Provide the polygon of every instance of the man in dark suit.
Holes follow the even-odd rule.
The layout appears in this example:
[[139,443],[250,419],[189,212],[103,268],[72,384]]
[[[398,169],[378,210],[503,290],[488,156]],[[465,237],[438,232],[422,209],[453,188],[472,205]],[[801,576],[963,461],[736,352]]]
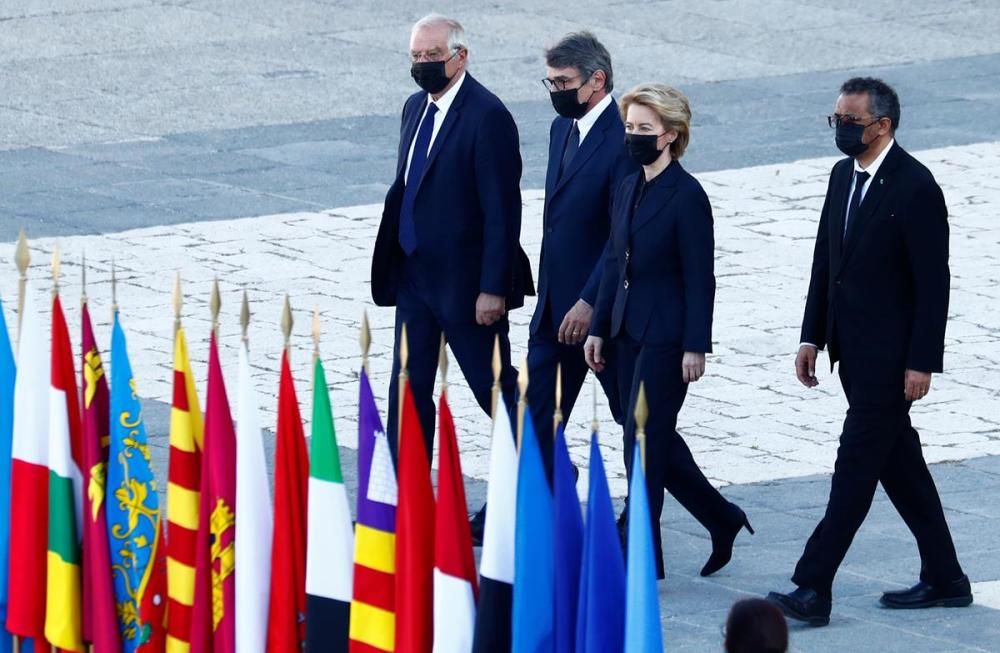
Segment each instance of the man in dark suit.
[[396,177],[387,195],[372,262],[372,297],[378,306],[396,306],[395,343],[387,431],[393,455],[397,446],[399,347],[403,324],[407,330],[409,379],[430,457],[433,442],[435,410],[432,395],[442,332],[480,405],[488,414],[491,410],[492,356],[495,338],[500,337],[502,365],[501,386],[507,405],[513,405],[517,374],[510,362],[507,311],[522,306],[524,295],[533,293],[530,265],[519,244],[521,214],[519,138],[513,118],[501,101],[467,73],[468,51],[462,26],[453,19],[431,14],[414,24],[410,40],[411,74],[422,90],[412,95],[404,104]]
[[[539,266],[538,301],[530,326],[528,362],[529,376],[528,399],[547,470],[551,475],[557,367],[562,366],[562,417],[568,420],[588,371],[581,347],[589,332],[601,276],[600,259],[609,235],[611,196],[624,177],[638,168],[624,149],[624,127],[612,95],[613,75],[609,52],[590,32],[569,34],[546,52],[546,86],[557,114],[551,125],[543,218],[543,236]],[[610,364],[598,375],[616,420],[621,422],[621,409],[614,364]]]
[[947,210],[943,194],[931,173],[893,140],[900,116],[899,99],[891,87],[876,78],[854,78],[843,84],[830,125],[836,129],[836,144],[849,157],[834,165],[820,221],[796,367],[797,378],[808,387],[814,387],[817,350],[826,347],[838,370],[849,406],[841,437],[826,513],[810,537],[792,579],[798,588],[789,594],[772,593],[768,596],[790,617],[818,626],[829,622],[833,578],[870,507],[879,481],[916,539],[921,559],[920,581],[908,590],[883,593],[881,604],[888,608],[962,607],[973,602],[970,585],[960,566],[934,481],[923,458],[919,437],[910,420],[909,407],[929,392],[932,374],[942,370],[950,284]]

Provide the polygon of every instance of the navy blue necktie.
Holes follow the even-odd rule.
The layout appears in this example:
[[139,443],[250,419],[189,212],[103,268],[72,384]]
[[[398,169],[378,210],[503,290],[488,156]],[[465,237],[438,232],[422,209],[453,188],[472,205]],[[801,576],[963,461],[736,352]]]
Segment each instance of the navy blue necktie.
[[855,171],[855,187],[850,200],[847,218],[845,222],[843,234],[842,235],[845,243],[847,239],[848,229],[852,226],[857,216],[862,199],[864,186],[871,175],[865,171]]
[[430,103],[418,129],[409,166],[400,214],[399,231],[399,243],[406,254],[411,255],[417,248],[417,240],[414,215],[415,200],[418,187],[425,168],[429,148],[433,132],[434,118],[438,110],[437,104]]

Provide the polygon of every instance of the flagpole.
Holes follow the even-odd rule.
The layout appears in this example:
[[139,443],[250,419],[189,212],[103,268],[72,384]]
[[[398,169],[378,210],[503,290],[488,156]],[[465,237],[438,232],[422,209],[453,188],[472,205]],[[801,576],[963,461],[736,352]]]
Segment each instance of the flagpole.
[[86,256],[84,251],[82,256],[81,271],[81,308],[87,305],[88,301],[86,290]]
[[557,369],[555,395],[554,426],[554,430],[553,433],[555,438],[558,431],[558,428],[563,421],[563,415],[561,410],[562,394],[562,382],[561,363],[557,363]]
[[117,294],[117,287],[116,268],[114,259],[112,259],[111,278],[111,285],[112,303],[111,307],[112,315],[112,322],[113,322],[118,313]]
[[448,358],[446,348],[446,341],[443,331],[440,338],[439,357],[438,365],[441,377],[441,393],[442,397],[445,397],[447,393],[447,386]]
[[241,331],[241,342],[247,352],[249,351],[248,329],[251,315],[250,314],[247,290],[244,287],[242,297],[240,317]]
[[51,262],[51,268],[53,279],[52,295],[54,299],[59,296],[59,283],[61,266],[60,253],[58,243],[56,243],[53,248]]
[[599,430],[599,425],[597,409],[597,392],[598,380],[595,372],[592,377],[592,432],[597,434]]
[[493,378],[491,405],[491,416],[495,422],[497,415],[498,401],[501,390],[500,379],[502,368],[500,350],[499,335],[495,335],[492,364]]
[[527,356],[525,355],[519,371],[518,382],[520,396],[518,404],[517,442],[518,446],[518,452],[520,452],[522,443],[524,421],[527,409],[527,397],[526,397],[529,380],[527,366]]
[[30,253],[24,228],[20,229],[17,245],[15,251],[15,262],[19,273],[18,308],[18,343],[20,342],[21,328],[26,289],[27,277],[27,272],[30,262]]
[[646,437],[645,428],[648,417],[648,407],[645,389],[644,382],[640,382],[640,386],[635,408],[634,412],[634,416],[636,423],[636,436],[640,449],[640,459],[643,471],[645,474],[646,466]]
[[362,355],[362,368],[367,374],[368,370],[368,359],[371,342],[371,335],[369,323],[366,309],[363,313],[363,316],[359,339]]
[[408,358],[408,344],[406,322],[402,324],[399,347],[399,359],[400,367],[397,396],[398,403],[397,448],[401,440],[405,391],[408,378],[407,370]]

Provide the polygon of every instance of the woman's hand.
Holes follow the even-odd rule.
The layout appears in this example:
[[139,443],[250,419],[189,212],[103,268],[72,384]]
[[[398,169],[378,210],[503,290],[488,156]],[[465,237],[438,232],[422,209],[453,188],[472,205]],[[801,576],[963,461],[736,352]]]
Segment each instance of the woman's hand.
[[683,381],[686,383],[692,383],[697,381],[704,375],[705,369],[705,353],[685,352],[682,361],[682,369]]
[[596,336],[589,336],[584,345],[584,351],[585,359],[589,367],[596,372],[603,371],[605,364],[605,360],[602,354],[604,339]]

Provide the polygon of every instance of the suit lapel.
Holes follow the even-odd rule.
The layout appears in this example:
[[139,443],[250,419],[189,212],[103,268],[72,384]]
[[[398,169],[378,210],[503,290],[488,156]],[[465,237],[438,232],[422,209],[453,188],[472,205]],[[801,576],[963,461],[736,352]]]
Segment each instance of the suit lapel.
[[418,190],[445,143],[449,134],[459,120],[462,106],[472,86],[476,83],[470,75],[466,72],[466,78],[446,114],[440,129],[434,139],[424,167],[423,173],[418,183]]
[[885,158],[871,182],[858,210],[858,214],[853,225],[849,225],[842,260],[842,265],[846,263],[857,246],[863,232],[880,204],[890,189],[892,178],[899,161],[898,144],[893,144],[892,148]]
[[[668,205],[669,201],[675,193],[678,179],[681,169],[680,163],[674,160],[662,174],[663,178],[658,180],[654,180],[654,184],[646,190],[646,194],[638,208],[634,211],[631,228],[631,232],[635,233],[648,223]],[[636,199],[634,195],[632,200],[633,206]]]
[[412,110],[404,119],[397,170],[397,177],[401,175],[406,167],[413,141],[421,118],[426,110],[427,104],[425,95],[425,100],[417,105],[417,110]]
[[[579,171],[600,147],[606,138],[605,133],[611,122],[612,114],[617,112],[617,106],[613,100],[604,110],[584,139],[568,167],[559,178],[553,193],[557,193],[575,173]],[[557,154],[561,162],[562,150]]]
[[560,119],[556,127],[553,131],[549,147],[549,153],[545,187],[546,197],[551,198],[555,193],[559,172],[559,166],[561,162],[562,154],[572,126],[572,121],[568,120]]
[[844,223],[848,201],[848,194],[850,190],[850,180],[853,173],[853,165],[852,160],[848,159],[833,173],[837,176],[831,189],[830,218],[831,231],[830,236],[833,248],[833,259],[837,264],[841,259],[843,252],[843,243]]

